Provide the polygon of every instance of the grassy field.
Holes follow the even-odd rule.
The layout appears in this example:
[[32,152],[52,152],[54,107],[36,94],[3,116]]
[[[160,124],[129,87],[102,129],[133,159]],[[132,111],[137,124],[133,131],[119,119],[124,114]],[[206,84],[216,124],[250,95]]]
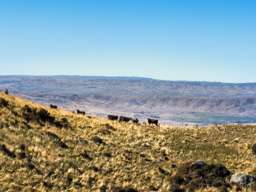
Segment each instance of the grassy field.
[[[232,172],[241,172],[254,174],[256,170],[255,164],[256,158],[251,151],[251,146],[255,143],[256,126],[234,126],[230,125],[222,126],[210,126],[206,128],[186,127],[157,127],[144,124],[123,123],[112,121],[97,117],[88,117],[57,109],[53,109],[16,97],[0,93],[0,191],[129,191],[172,191],[171,180],[180,165],[190,161],[202,160],[208,163],[222,164]],[[218,191],[219,189],[207,188],[199,191]]]

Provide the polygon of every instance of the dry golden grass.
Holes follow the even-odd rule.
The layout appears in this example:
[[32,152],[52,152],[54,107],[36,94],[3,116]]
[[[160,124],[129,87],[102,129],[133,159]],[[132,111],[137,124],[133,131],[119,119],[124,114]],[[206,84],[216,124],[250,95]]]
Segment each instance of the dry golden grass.
[[[140,191],[170,191],[170,177],[177,171],[172,165],[179,165],[188,161],[203,160],[209,163],[222,163],[233,172],[255,173],[255,157],[251,152],[251,145],[255,143],[256,126],[210,126],[206,128],[164,127],[157,127],[116,122],[97,117],[90,117],[78,115],[62,110],[56,110],[16,97],[10,96],[0,93],[0,98],[8,101],[8,107],[0,107],[0,145],[4,144],[10,151],[16,154],[15,159],[0,151],[0,191],[105,191],[110,191],[114,186],[125,187],[131,187]],[[48,110],[56,119],[67,118],[70,126],[66,128],[59,128],[50,123],[39,124],[35,122],[26,123],[22,115],[22,108],[26,105],[36,109],[43,108]],[[27,157],[23,158],[19,156],[23,151]],[[216,189],[208,189],[205,191],[216,191]],[[63,142],[67,147],[63,148]],[[22,150],[22,144],[26,146]]]

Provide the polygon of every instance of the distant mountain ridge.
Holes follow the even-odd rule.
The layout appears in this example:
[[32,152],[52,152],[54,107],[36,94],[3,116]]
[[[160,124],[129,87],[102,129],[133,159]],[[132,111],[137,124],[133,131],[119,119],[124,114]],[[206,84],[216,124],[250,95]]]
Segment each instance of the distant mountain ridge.
[[256,83],[230,83],[208,82],[170,81],[136,77],[112,77],[90,76],[0,76],[0,89],[8,88],[12,93],[46,104],[53,103],[71,110],[82,109],[90,113],[99,115],[114,114],[121,114],[136,117],[142,119],[149,117],[157,118],[166,123],[186,122],[193,123],[228,123],[232,122],[251,123],[256,123]]

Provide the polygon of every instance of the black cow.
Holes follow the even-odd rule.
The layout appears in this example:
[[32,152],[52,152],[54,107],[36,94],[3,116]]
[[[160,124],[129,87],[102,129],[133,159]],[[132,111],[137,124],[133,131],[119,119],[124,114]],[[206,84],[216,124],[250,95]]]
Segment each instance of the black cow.
[[119,119],[120,122],[127,122],[132,121],[132,118],[123,116],[120,116]]
[[107,116],[109,120],[114,120],[112,121],[117,120],[118,120],[118,116],[116,115],[109,115]]
[[80,111],[78,108],[77,113],[78,114],[85,115],[86,114],[85,111]]
[[148,118],[148,124],[150,125],[154,125],[158,126],[158,120],[154,119]]
[[50,104],[50,108],[55,109],[59,108],[57,107],[59,106],[55,105]]
[[140,123],[138,122],[140,121],[136,118],[131,120],[133,121],[132,122],[136,124]]
[[9,95],[9,90],[7,89],[6,88],[4,93],[7,95]]

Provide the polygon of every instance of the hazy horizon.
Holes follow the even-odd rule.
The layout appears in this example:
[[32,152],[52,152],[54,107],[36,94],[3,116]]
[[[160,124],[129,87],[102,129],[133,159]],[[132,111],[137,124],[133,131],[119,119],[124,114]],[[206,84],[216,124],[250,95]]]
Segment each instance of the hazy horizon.
[[119,76],[107,75],[101,75],[97,74],[93,75],[85,75],[67,74],[50,74],[52,75],[44,74],[40,74],[36,75],[30,74],[0,74],[0,77],[13,77],[17,76],[32,77],[62,77],[60,76],[67,77],[94,77],[115,78],[133,78],[150,79],[160,81],[179,82],[198,82],[215,83],[234,84],[255,84],[256,82],[256,81],[248,82],[234,82],[216,81],[198,80],[192,80],[174,79],[161,79],[152,77],[142,76],[132,76],[126,75],[128,76],[123,75]]

